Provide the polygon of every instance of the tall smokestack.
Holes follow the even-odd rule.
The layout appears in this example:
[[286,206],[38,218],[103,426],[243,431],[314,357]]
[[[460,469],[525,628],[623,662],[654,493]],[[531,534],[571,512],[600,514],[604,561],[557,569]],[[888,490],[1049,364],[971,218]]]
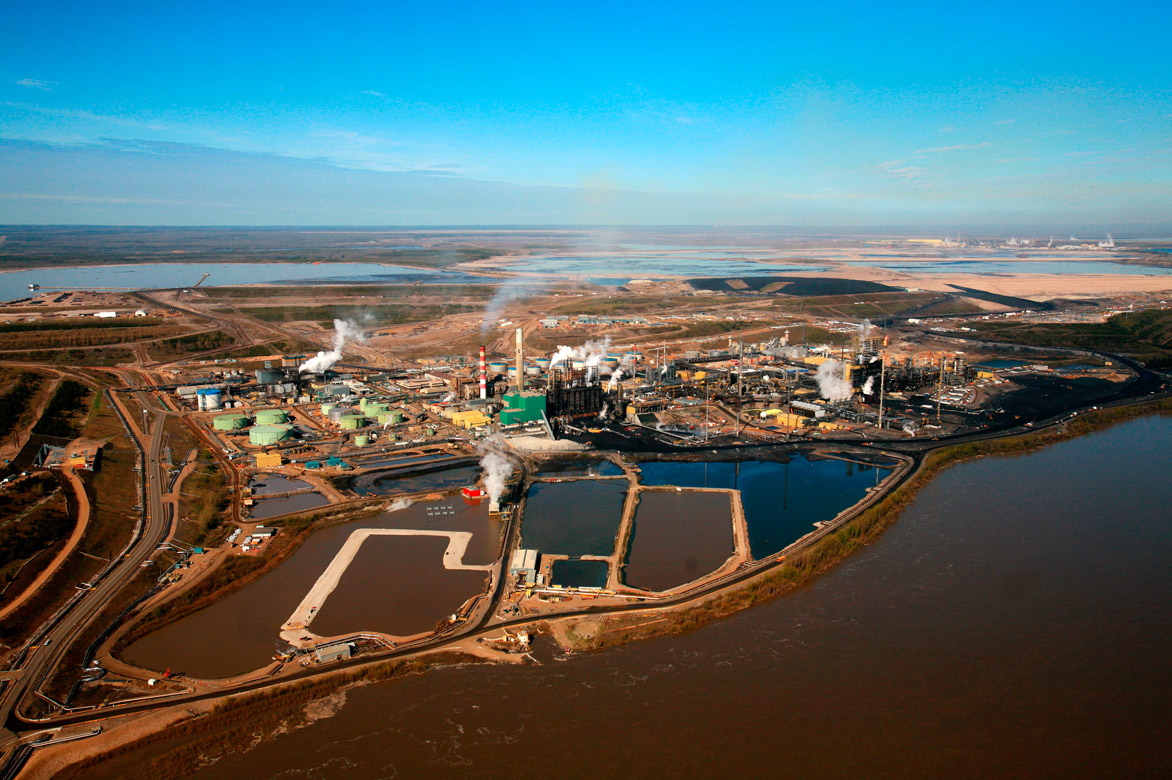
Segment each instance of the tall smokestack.
[[479,377],[480,399],[485,401],[487,398],[486,358],[486,353],[485,346],[481,345],[479,352]]
[[523,329],[519,326],[516,330],[516,360],[517,388],[518,392],[523,391],[524,387],[523,358]]

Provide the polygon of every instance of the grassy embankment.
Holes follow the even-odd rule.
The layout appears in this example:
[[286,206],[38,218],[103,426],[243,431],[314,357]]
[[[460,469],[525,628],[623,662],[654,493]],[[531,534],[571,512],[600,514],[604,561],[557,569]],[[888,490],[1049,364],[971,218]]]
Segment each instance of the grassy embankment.
[[469,306],[462,304],[406,304],[303,306],[277,306],[240,308],[239,313],[264,322],[279,323],[304,321],[317,323],[324,327],[332,329],[334,319],[349,319],[360,323],[364,327],[374,327],[435,320],[447,315],[480,310],[481,306]]
[[0,362],[23,362],[70,366],[84,365],[89,366],[112,366],[133,361],[135,357],[133,350],[121,347],[93,347],[89,348],[72,348],[42,349],[26,351],[0,351]]
[[[51,400],[37,426],[41,432],[72,438],[77,435],[96,440],[105,440],[99,471],[81,478],[91,507],[90,522],[75,554],[69,556],[47,583],[0,626],[0,642],[11,647],[21,641],[72,594],[77,583],[87,581],[124,547],[139,515],[132,507],[139,502],[135,469],[138,463],[137,453],[116,416],[104,402],[104,397],[71,380],[64,380]],[[71,506],[69,516],[76,519],[76,508]]]
[[960,461],[982,456],[1021,453],[1089,433],[1117,422],[1157,412],[1172,412],[1172,398],[1133,406],[1104,409],[1087,413],[1059,428],[1008,438],[942,448],[927,455],[918,471],[903,484],[835,532],[823,538],[806,550],[795,555],[782,566],[733,589],[708,599],[697,605],[665,613],[665,619],[648,624],[646,615],[609,618],[592,638],[585,638],[569,632],[576,649],[595,649],[690,630],[788,592],[813,580],[860,547],[874,540],[911,504],[919,490],[939,472]]
[[975,333],[965,335],[987,340],[1036,346],[1090,349],[1126,355],[1144,363],[1150,368],[1158,370],[1172,368],[1172,309],[1154,309],[1141,312],[1116,314],[1103,323],[1047,323],[977,322],[972,324]]
[[916,308],[922,314],[964,314],[981,312],[980,307],[968,301],[959,300],[945,294],[929,292],[887,292],[845,295],[834,295],[784,298],[774,301],[773,306],[789,313],[828,318],[877,318],[897,315]]
[[[52,554],[45,555],[46,551],[61,545],[72,530],[74,523],[67,510],[65,499],[60,493],[57,479],[43,472],[21,480],[0,492],[0,587],[0,605],[19,594],[52,559]],[[39,555],[37,562],[31,560]]]
[[[452,301],[460,299],[484,300],[493,297],[495,290],[492,285],[484,284],[461,285],[457,284],[412,284],[408,285],[330,285],[328,298],[332,301],[351,305],[374,304],[381,300],[398,300],[402,299]],[[217,287],[202,289],[201,293],[207,301],[229,301],[242,300],[252,302],[261,294],[270,303],[280,303],[282,299],[288,299],[289,305],[300,305],[306,298],[320,295],[321,285],[311,287],[291,285],[287,286],[243,287]]]
[[38,350],[90,348],[166,337],[182,332],[182,328],[157,318],[126,318],[109,320],[75,319],[68,320],[45,320],[33,322],[0,323],[0,334],[3,338],[4,347],[9,350]]
[[192,353],[197,353],[231,346],[236,343],[233,337],[220,331],[213,330],[178,336],[151,343],[147,347],[151,358],[157,361],[171,360],[179,358]]
[[5,377],[6,388],[0,394],[0,438],[4,438],[26,426],[30,421],[32,404],[45,381],[44,376],[28,371],[16,371]]

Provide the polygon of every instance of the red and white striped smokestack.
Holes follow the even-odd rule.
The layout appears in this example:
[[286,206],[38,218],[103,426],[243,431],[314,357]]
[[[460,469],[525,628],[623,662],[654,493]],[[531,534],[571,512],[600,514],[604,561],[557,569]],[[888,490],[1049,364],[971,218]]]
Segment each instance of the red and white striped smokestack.
[[485,346],[481,345],[479,355],[480,360],[479,365],[479,376],[480,400],[487,400],[487,394],[486,361],[486,353]]

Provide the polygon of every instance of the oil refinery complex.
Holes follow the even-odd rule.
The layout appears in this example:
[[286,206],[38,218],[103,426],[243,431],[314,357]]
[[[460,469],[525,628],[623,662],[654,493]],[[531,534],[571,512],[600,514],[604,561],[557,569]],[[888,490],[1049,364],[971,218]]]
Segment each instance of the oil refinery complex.
[[[8,655],[1,683],[11,767],[35,749],[28,737],[37,729],[81,726],[388,659],[448,650],[501,660],[523,658],[544,638],[565,645],[604,618],[642,627],[773,571],[854,520],[917,472],[927,453],[947,443],[972,442],[1063,424],[1084,410],[1168,393],[1168,379],[1123,356],[1081,349],[1013,347],[981,341],[959,318],[840,319],[758,315],[734,334],[670,336],[661,317],[611,312],[574,321],[546,312],[519,312],[481,328],[481,338],[429,358],[377,345],[355,321],[336,319],[332,332],[265,324],[186,304],[180,290],[132,297],[147,319],[198,317],[242,338],[263,328],[266,342],[314,338],[322,350],[224,358],[216,348],[190,357],[99,368],[110,381],[99,394],[135,447],[136,518],[133,537],[64,606]],[[107,469],[102,441],[41,438],[23,447],[16,460],[67,481]],[[223,501],[213,512],[185,491],[216,489]]]

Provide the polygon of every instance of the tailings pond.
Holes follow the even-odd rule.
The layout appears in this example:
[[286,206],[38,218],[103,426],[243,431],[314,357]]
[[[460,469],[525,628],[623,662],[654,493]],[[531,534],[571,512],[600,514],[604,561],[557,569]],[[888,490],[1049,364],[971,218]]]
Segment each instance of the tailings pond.
[[[198,677],[213,678],[237,675],[265,666],[284,643],[279,638],[280,629],[353,531],[362,528],[401,528],[472,532],[463,563],[474,565],[490,564],[498,557],[500,522],[489,518],[486,503],[470,506],[457,498],[441,502],[418,503],[401,510],[320,530],[309,538],[289,559],[255,582],[213,604],[132,643],[123,654],[127,661],[160,671],[169,668]],[[478,591],[478,584],[462,597],[454,593],[454,605],[441,598],[410,605],[384,605],[378,589],[358,588],[332,594],[327,603],[337,615],[338,625],[348,625],[369,614],[372,621],[397,621],[395,625],[433,625],[459,606],[459,602]],[[381,560],[386,570],[376,581],[384,585],[396,576],[415,581],[423,588],[432,577],[446,589],[450,580],[438,554],[404,566],[404,549],[419,553],[418,545],[396,546],[392,543],[371,545],[373,558],[360,551],[363,566],[376,567]],[[386,598],[398,597],[407,586],[400,582]],[[311,630],[320,631],[315,619]]]
[[522,520],[522,547],[539,550],[543,554],[556,554],[573,556],[590,555],[609,556],[613,554],[628,485],[626,480],[584,480],[558,483],[534,483],[529,490]]
[[642,491],[639,495],[629,553],[623,575],[623,581],[633,587],[653,591],[664,591],[692,581],[715,570],[728,559],[734,550],[730,494],[695,491]]
[[760,559],[777,553],[793,542],[814,530],[813,522],[832,520],[839,512],[862,500],[868,488],[873,487],[887,475],[887,469],[835,459],[810,458],[796,452],[788,462],[753,460],[738,462],[640,462],[641,484],[650,486],[673,485],[683,487],[740,489],[752,556]]
[[[1164,777],[1172,763],[1172,664],[1172,525],[1171,417],[1150,417],[1021,456],[986,458],[954,465],[928,484],[890,530],[807,587],[691,632],[554,661],[544,638],[537,643],[541,665],[462,665],[348,690],[336,714],[247,748],[191,771],[200,780],[340,777],[500,778],[515,775],[519,755],[527,766],[561,767],[560,775],[597,776],[601,756],[613,777],[692,777],[1077,778]],[[177,737],[87,770],[86,777],[117,778],[150,757],[184,745]]]
[[540,477],[603,477],[620,476],[624,473],[621,467],[609,460],[602,459],[562,458],[548,460],[539,464],[540,471],[535,476]]
[[463,467],[422,471],[409,470],[405,473],[399,470],[369,472],[350,479],[349,489],[361,496],[372,494],[378,496],[431,491],[440,491],[474,484],[478,478],[480,471],[478,466]]
[[551,584],[571,588],[604,588],[607,583],[609,568],[607,561],[569,559],[571,560],[557,560],[552,564],[551,575]]
[[327,497],[317,492],[308,492],[277,498],[257,500],[248,510],[249,519],[258,520],[270,518],[294,512],[304,511],[327,505],[329,501]]
[[441,562],[449,541],[447,537],[425,536],[372,536],[367,539],[310,625],[314,634],[326,637],[367,630],[372,630],[398,636],[406,636],[433,630],[441,619],[457,610],[467,599],[484,591],[488,578],[487,572],[444,569]]
[[312,489],[312,485],[306,481],[294,479],[277,474],[257,474],[250,481],[249,486],[254,497]]

